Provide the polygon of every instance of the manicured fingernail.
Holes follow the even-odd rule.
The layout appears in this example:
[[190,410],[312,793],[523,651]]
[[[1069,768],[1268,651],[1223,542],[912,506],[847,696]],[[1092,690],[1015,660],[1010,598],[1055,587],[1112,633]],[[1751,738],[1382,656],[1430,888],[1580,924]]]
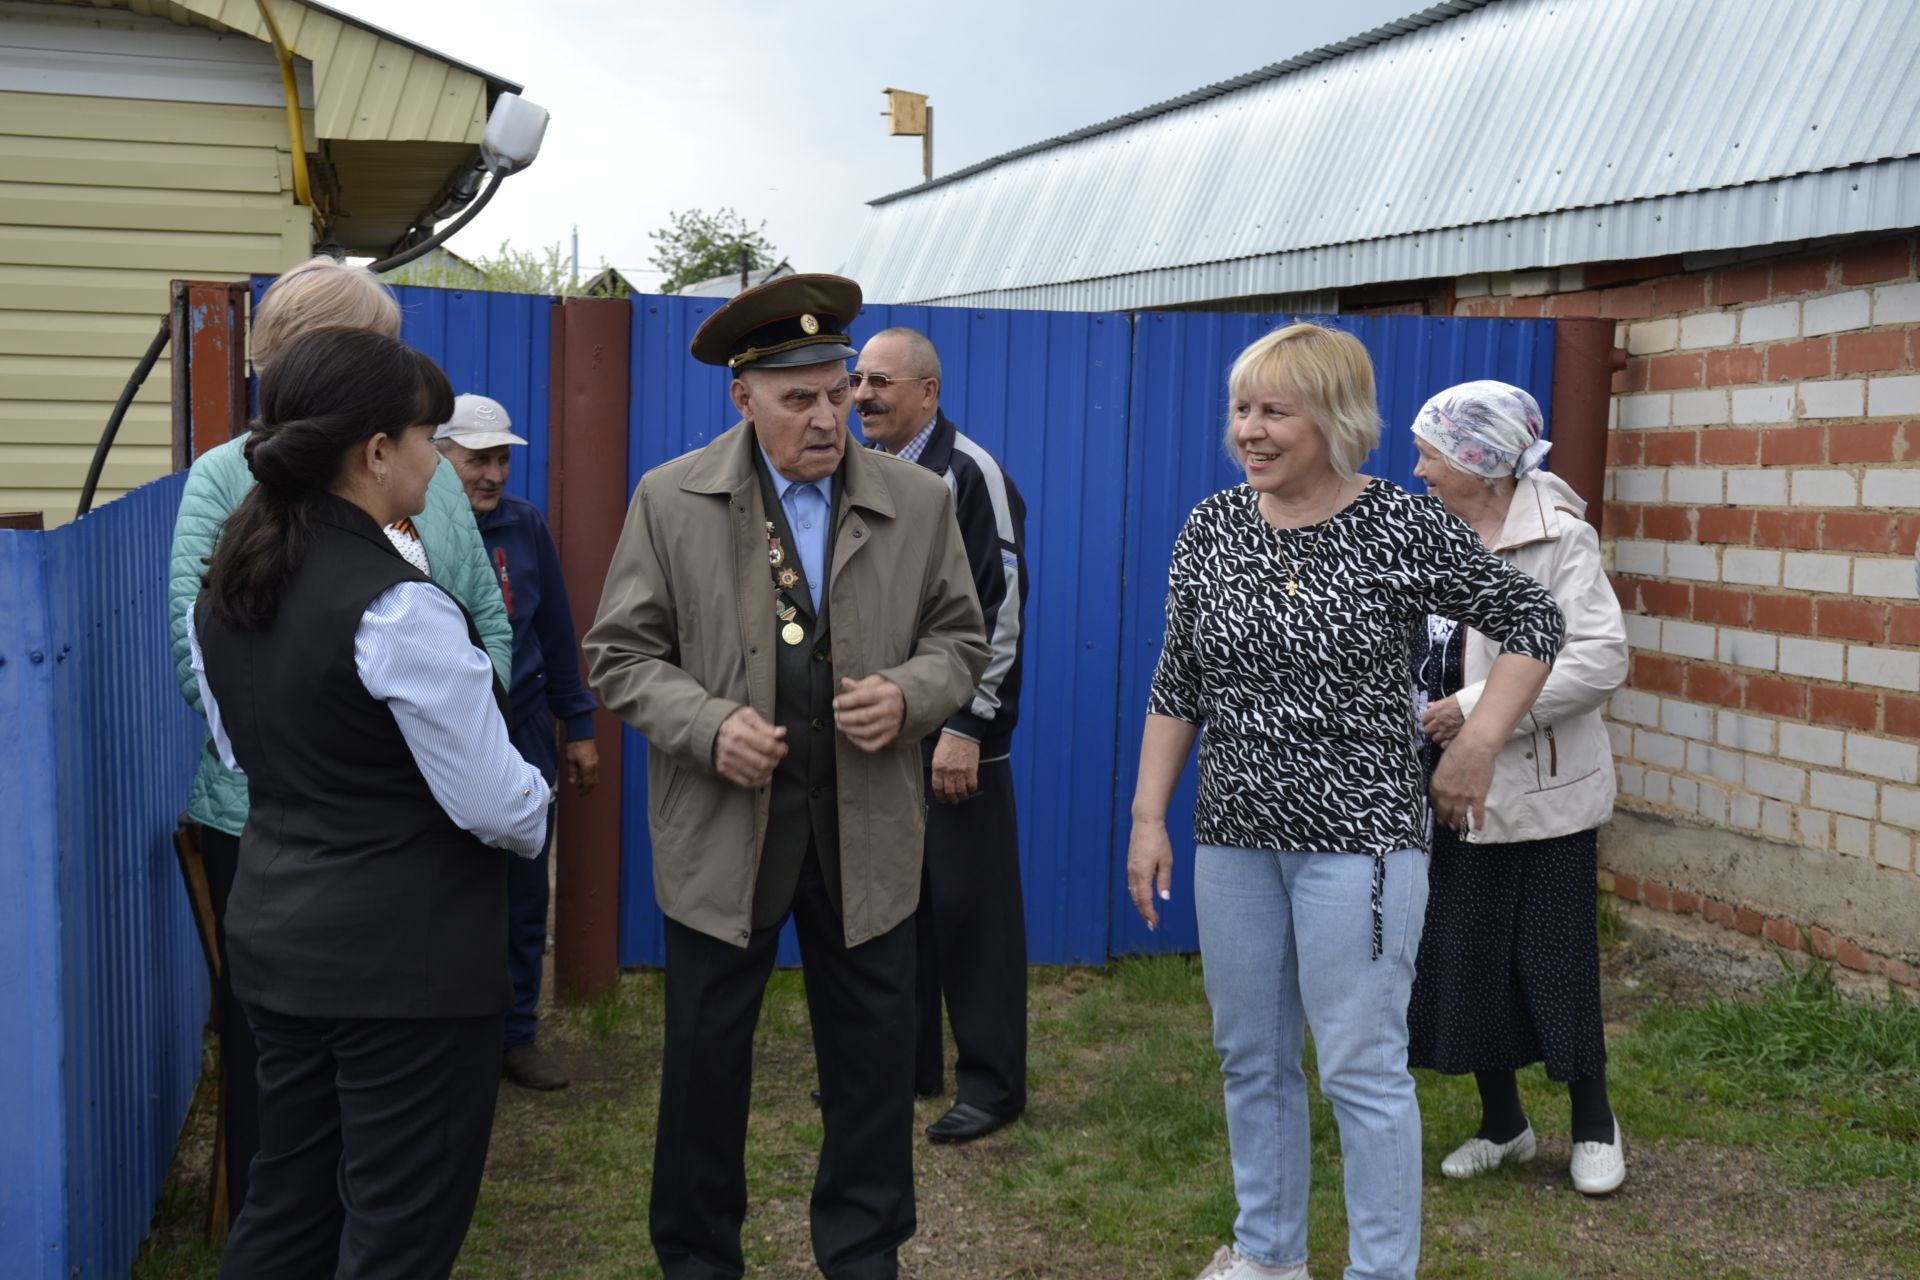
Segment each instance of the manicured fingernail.
[[1170,900],[1170,890],[1162,889],[1159,893],[1160,898],[1163,900]]

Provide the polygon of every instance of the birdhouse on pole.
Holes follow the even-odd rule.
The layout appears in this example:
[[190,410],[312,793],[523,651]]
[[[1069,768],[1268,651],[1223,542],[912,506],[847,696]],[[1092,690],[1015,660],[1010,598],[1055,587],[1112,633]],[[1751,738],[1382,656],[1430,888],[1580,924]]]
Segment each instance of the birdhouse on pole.
[[932,173],[933,112],[926,95],[900,89],[888,88],[883,90],[888,99],[888,109],[884,114],[888,120],[889,136],[920,136],[923,140],[923,178],[930,181]]

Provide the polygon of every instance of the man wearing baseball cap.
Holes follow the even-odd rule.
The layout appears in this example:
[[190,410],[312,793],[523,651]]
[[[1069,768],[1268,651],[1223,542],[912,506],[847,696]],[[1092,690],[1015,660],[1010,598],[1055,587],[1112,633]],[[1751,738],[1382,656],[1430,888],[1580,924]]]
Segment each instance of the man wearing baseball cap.
[[732,371],[728,395],[743,421],[708,444],[645,475],[633,499],[586,648],[592,684],[609,708],[646,736],[654,887],[666,919],[665,1037],[650,1214],[651,1237],[666,1280],[731,1280],[744,1274],[740,1237],[748,1197],[744,1166],[754,1028],[782,924],[791,917],[799,940],[821,1089],[824,1140],[810,1206],[814,1255],[826,1280],[894,1280],[899,1246],[915,1232],[912,1168],[915,931],[924,819],[919,742],[969,700],[990,654],[949,487],[929,470],[848,444],[850,322],[861,304],[859,285],[840,276],[795,274],[741,293],[706,319],[690,344],[694,359]]
[[[448,458],[465,488],[489,560],[499,581],[512,632],[512,676],[509,689],[510,741],[553,784],[560,764],[554,722],[565,726],[567,779],[583,795],[597,782],[598,757],[593,735],[594,696],[582,686],[574,624],[556,548],[539,509],[503,491],[511,469],[511,447],[528,443],[513,431],[505,408],[487,396],[464,394],[456,397],[453,417],[437,429],[433,442]],[[549,809],[547,851],[535,859],[510,859],[508,961],[515,996],[505,1024],[504,1075],[518,1085],[535,1090],[553,1090],[568,1084],[568,1077],[543,1054],[536,1042],[538,1004],[547,931],[553,811]]]

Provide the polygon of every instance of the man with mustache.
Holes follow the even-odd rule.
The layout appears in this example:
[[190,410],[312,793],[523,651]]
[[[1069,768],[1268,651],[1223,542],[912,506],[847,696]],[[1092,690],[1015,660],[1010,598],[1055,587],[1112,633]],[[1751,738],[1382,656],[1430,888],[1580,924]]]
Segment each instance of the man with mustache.
[[814,1255],[826,1280],[895,1280],[899,1248],[915,1231],[912,1156],[914,911],[919,899],[924,812],[918,742],[966,702],[989,658],[949,488],[927,471],[848,444],[847,324],[860,310],[860,287],[842,276],[789,275],[742,293],[708,317],[690,344],[694,358],[732,371],[729,399],[743,420],[703,448],[648,472],[634,496],[586,649],[592,683],[608,707],[648,738],[648,799],[655,891],[666,917],[665,1037],[650,1214],[651,1237],[666,1280],[734,1280],[745,1271],[741,1247],[753,1032],[783,922],[795,920],[822,1092],[824,1140],[810,1206]]
[[929,338],[910,328],[892,328],[873,336],[863,349],[851,379],[863,434],[875,447],[941,476],[955,495],[955,510],[993,656],[970,700],[922,744],[930,796],[921,901],[917,912],[918,952],[915,1088],[923,1097],[940,1094],[944,1086],[943,993],[957,1051],[955,1102],[926,1132],[934,1143],[963,1143],[986,1135],[1017,1119],[1026,1104],[1026,946],[1010,747],[1018,711],[1027,583],[1024,544],[1025,503],[1013,481],[987,449],[961,433],[940,408],[941,370],[937,351]]
[[[584,796],[597,784],[598,759],[593,727],[594,696],[582,684],[575,627],[555,544],[537,506],[503,492],[511,468],[510,449],[528,442],[513,432],[505,407],[485,396],[465,393],[456,398],[453,419],[437,428],[433,442],[451,463],[464,488],[502,594],[512,632],[512,677],[509,691],[509,739],[526,760],[538,767],[550,787],[556,780],[560,758],[555,729],[556,721],[565,726],[565,758],[569,782]],[[544,1091],[565,1087],[569,1078],[537,1047],[537,1016],[546,940],[554,809],[549,808],[544,851],[535,859],[510,859],[508,891],[508,967],[515,994],[505,1022],[504,1075],[523,1088]]]

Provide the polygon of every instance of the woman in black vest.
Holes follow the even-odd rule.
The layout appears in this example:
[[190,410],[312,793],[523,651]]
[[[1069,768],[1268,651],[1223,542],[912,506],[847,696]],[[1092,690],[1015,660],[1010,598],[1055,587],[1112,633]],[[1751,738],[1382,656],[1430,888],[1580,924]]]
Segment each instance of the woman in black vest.
[[539,854],[550,790],[510,745],[492,667],[460,605],[395,551],[382,526],[420,511],[438,456],[429,438],[453,405],[448,381],[432,361],[384,335],[333,328],[295,339],[276,359],[262,382],[262,418],[245,448],[257,485],[227,521],[193,616],[193,657],[217,751],[249,780],[252,799],[226,922],[231,981],[259,1043],[261,1145],[221,1269],[222,1278],[429,1278],[449,1275],[473,1211],[489,1139],[510,990],[504,956],[507,857]]

